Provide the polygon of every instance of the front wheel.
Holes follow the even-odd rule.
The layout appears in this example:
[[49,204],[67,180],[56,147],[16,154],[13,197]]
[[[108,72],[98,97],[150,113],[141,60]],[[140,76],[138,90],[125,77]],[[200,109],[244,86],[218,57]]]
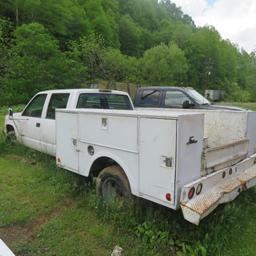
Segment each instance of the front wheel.
[[129,183],[121,167],[117,166],[118,165],[114,165],[105,168],[102,170],[96,180],[96,190],[99,195],[103,197],[104,200],[108,202],[113,201],[120,198],[129,198],[131,197],[131,193]]
[[14,144],[15,143],[17,139],[16,136],[15,131],[9,131],[6,135],[6,143],[9,144]]

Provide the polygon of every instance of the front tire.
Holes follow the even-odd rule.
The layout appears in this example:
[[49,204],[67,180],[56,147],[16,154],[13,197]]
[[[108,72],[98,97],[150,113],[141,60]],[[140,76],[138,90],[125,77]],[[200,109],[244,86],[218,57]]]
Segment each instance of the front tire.
[[127,198],[131,198],[131,193],[129,183],[121,167],[117,165],[113,165],[108,167],[107,167],[102,170],[96,180],[96,190],[98,195],[102,196],[103,199],[107,202],[113,201],[117,199]]
[[6,135],[6,143],[9,144],[14,144],[16,142],[17,138],[15,132],[16,131],[9,131]]

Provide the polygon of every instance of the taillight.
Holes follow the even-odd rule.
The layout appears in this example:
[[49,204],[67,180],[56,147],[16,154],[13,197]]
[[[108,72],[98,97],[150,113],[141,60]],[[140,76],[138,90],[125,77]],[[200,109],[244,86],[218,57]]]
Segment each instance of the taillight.
[[199,195],[201,193],[203,186],[202,182],[201,184],[200,182],[197,186],[196,190],[196,194]]
[[166,199],[167,201],[171,201],[171,194],[170,193],[166,193]]
[[191,187],[188,193],[188,198],[191,199],[193,198],[195,192],[195,188],[193,187]]

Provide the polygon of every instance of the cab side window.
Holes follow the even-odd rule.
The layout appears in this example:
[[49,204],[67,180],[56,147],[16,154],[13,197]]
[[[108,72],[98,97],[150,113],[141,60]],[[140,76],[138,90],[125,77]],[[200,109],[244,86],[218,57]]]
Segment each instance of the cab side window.
[[39,118],[41,117],[44,105],[47,95],[48,94],[40,94],[34,97],[34,98],[26,108],[23,113],[22,116],[34,117]]
[[56,94],[52,94],[48,107],[46,117],[48,119],[55,119],[55,110],[59,108],[65,109],[67,106],[68,101],[69,97],[69,94],[63,93],[60,93]]
[[155,106],[157,107],[160,103],[160,91],[156,90],[144,90],[141,95],[141,105],[144,106],[150,106],[154,107]]
[[185,101],[189,101],[187,102],[192,103],[191,101],[183,92],[179,91],[167,91],[165,97],[164,103],[165,107],[166,107],[182,108]]

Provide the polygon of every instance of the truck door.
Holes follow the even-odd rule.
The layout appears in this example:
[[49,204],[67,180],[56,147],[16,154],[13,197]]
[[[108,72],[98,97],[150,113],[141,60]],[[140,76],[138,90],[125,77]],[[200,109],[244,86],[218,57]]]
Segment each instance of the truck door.
[[55,127],[55,110],[58,109],[66,109],[70,94],[68,93],[54,93],[50,95],[50,99],[48,104],[47,109],[45,116],[45,117],[42,122],[42,142],[43,152],[55,156],[56,152],[56,139],[55,132],[56,134]]
[[23,144],[33,149],[41,151],[42,149],[41,145],[42,131],[41,123],[42,119],[42,115],[47,94],[37,94],[32,100],[25,109],[22,114],[20,118],[17,120],[19,129],[20,129],[21,135],[21,139]]
[[140,192],[147,198],[159,203],[163,203],[174,204],[175,194],[175,178],[176,144],[176,120],[153,119],[145,118],[140,118],[140,125],[139,144],[140,152],[139,160],[140,174]]

